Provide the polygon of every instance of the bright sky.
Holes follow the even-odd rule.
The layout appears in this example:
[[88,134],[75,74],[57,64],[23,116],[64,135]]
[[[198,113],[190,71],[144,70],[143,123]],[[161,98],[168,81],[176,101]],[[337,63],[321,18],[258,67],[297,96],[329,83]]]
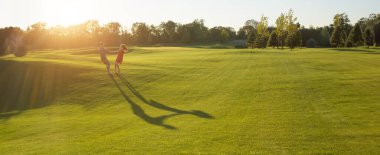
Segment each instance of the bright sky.
[[259,20],[262,14],[269,17],[269,24],[274,25],[275,19],[279,16],[281,12],[286,12],[291,8],[294,10],[299,22],[303,25],[307,27],[311,25],[318,26],[331,25],[333,16],[337,13],[347,13],[352,22],[356,22],[360,17],[367,17],[371,13],[380,13],[380,0],[0,0],[0,27],[11,26],[18,26],[24,29],[29,25],[40,21],[45,22],[50,26],[58,25],[64,25],[64,26],[81,23],[89,19],[93,19],[98,20],[102,24],[113,21],[116,21],[129,28],[135,22],[144,22],[157,25],[163,21],[172,20],[176,22],[185,23],[191,22],[195,19],[204,19],[205,23],[208,27],[217,26],[230,26],[236,29],[242,26],[246,20],[251,19]]

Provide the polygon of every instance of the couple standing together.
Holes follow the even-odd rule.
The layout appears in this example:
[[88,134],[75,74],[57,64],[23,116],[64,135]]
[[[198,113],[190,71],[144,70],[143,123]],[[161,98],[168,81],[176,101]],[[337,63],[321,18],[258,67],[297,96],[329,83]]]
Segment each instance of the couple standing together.
[[[121,44],[119,49],[118,49],[116,58],[115,63],[115,73],[116,75],[120,74],[120,70],[119,65],[122,64],[124,53],[126,53],[128,50],[127,46],[125,44]],[[101,61],[106,65],[107,71],[108,74],[111,75],[110,70],[110,63],[106,55],[107,52],[105,48],[104,49],[104,45],[101,41],[101,43],[99,43],[99,49]]]

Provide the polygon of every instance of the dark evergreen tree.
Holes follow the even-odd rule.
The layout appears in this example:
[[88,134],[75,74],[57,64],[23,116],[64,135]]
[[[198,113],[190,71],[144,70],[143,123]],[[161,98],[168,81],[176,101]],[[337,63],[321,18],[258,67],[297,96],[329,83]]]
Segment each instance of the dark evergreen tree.
[[351,31],[349,35],[349,40],[352,44],[352,45],[356,47],[359,46],[363,45],[363,37],[361,28],[359,23],[356,23],[352,30]]
[[326,26],[324,27],[323,27],[320,33],[321,38],[320,39],[320,46],[325,47],[331,46],[330,45],[330,37],[331,37],[330,33],[328,29],[330,29]]
[[365,45],[365,47],[366,45],[368,49],[370,45],[373,45],[373,38],[372,33],[370,29],[366,29],[363,36],[364,41]]
[[273,47],[271,48],[277,47],[278,49],[278,41],[277,43],[278,40],[277,35],[275,31],[273,31],[270,36],[267,44],[268,47]]

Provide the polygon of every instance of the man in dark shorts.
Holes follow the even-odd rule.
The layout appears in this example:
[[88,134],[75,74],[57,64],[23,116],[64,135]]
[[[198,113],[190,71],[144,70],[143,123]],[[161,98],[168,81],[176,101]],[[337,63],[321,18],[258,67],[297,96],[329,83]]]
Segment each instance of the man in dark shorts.
[[110,71],[110,63],[107,58],[106,53],[107,52],[104,47],[104,45],[101,41],[99,44],[99,50],[101,61],[106,65],[107,71],[109,75],[111,74]]

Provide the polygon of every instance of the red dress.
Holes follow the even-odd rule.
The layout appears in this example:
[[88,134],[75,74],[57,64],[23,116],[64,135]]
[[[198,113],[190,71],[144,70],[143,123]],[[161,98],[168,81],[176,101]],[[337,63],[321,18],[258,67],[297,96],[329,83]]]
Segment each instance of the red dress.
[[119,51],[116,58],[116,63],[121,64],[122,64],[124,54],[124,50],[119,50]]

